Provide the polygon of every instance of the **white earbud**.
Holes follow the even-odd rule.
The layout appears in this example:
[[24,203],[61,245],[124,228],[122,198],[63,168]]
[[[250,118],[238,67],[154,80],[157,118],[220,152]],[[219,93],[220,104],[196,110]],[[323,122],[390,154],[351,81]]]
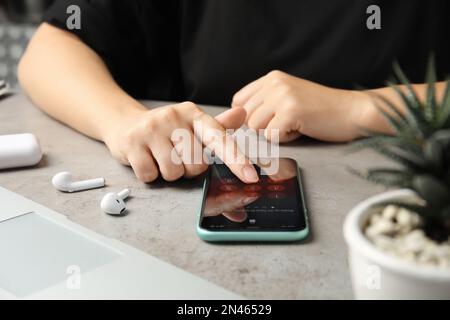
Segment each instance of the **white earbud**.
[[99,178],[81,181],[73,181],[72,176],[69,172],[61,172],[57,174],[52,178],[52,183],[55,188],[60,191],[65,192],[75,192],[79,191],[104,187],[105,183],[105,178]]
[[126,209],[126,206],[124,200],[130,195],[130,191],[129,189],[125,189],[120,192],[116,194],[117,193],[107,193],[103,198],[101,202],[101,209],[106,213],[112,215],[119,215],[124,213]]

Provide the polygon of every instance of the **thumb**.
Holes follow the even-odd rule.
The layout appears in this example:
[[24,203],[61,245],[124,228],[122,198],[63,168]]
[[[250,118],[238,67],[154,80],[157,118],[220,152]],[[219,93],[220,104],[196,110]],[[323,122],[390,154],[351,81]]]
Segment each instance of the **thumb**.
[[241,107],[236,107],[238,108],[232,108],[222,113],[215,117],[216,120],[226,129],[238,129],[244,124],[246,117],[246,113],[245,109]]

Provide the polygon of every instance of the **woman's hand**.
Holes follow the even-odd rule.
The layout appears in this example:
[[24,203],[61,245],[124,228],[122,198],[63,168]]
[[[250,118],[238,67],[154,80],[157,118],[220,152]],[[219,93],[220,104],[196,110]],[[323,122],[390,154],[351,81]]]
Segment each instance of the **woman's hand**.
[[[258,181],[257,173],[244,154],[240,152],[233,138],[226,133],[226,129],[240,128],[246,117],[245,110],[231,109],[214,118],[206,114],[194,104],[189,102],[178,104],[166,106],[151,110],[135,109],[126,116],[122,116],[119,122],[115,124],[104,133],[102,138],[115,158],[125,165],[130,165],[139,179],[144,182],[150,182],[154,180],[160,175],[167,181],[173,181],[183,177],[192,177],[200,174],[206,170],[207,166],[203,159],[202,146],[207,145],[231,170],[234,174],[244,182],[251,183]],[[182,129],[188,136],[191,141],[174,141],[173,131]],[[203,135],[199,135],[195,131],[195,124],[202,126]],[[201,152],[200,157],[194,155],[194,151]]]
[[338,142],[349,141],[361,136],[360,128],[370,107],[367,94],[357,91],[335,89],[323,86],[300,78],[295,77],[280,71],[272,71],[265,76],[249,84],[234,95],[232,105],[234,107],[243,107],[247,112],[246,124],[254,130],[265,129],[265,135],[269,140],[273,138],[271,134],[271,129],[279,129],[279,142],[291,141],[302,135],[306,135],[321,140]]

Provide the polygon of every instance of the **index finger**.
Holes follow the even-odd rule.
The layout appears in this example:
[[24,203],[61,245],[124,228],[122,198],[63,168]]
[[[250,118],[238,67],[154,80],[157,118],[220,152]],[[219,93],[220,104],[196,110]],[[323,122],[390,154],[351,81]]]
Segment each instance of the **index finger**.
[[194,121],[193,128],[196,136],[203,144],[214,152],[217,157],[221,159],[234,174],[241,180],[246,183],[256,183],[259,179],[256,171],[249,159],[239,150],[237,143],[234,139],[219,122],[212,117],[201,111],[197,110],[194,116]]

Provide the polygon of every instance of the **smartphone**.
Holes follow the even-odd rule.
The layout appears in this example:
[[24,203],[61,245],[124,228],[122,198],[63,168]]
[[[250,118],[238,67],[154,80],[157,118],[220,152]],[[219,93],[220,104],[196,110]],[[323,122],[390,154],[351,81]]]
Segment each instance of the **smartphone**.
[[198,215],[197,232],[201,239],[209,242],[252,241],[270,242],[275,241],[298,241],[306,238],[309,232],[308,218],[301,178],[300,168],[295,160],[287,158],[280,158],[276,160],[277,166],[270,165],[270,170],[266,170],[262,165],[254,165],[259,175],[259,181],[254,184],[246,184],[241,181],[230,171],[226,165],[216,163],[210,166],[204,182],[201,209]]

